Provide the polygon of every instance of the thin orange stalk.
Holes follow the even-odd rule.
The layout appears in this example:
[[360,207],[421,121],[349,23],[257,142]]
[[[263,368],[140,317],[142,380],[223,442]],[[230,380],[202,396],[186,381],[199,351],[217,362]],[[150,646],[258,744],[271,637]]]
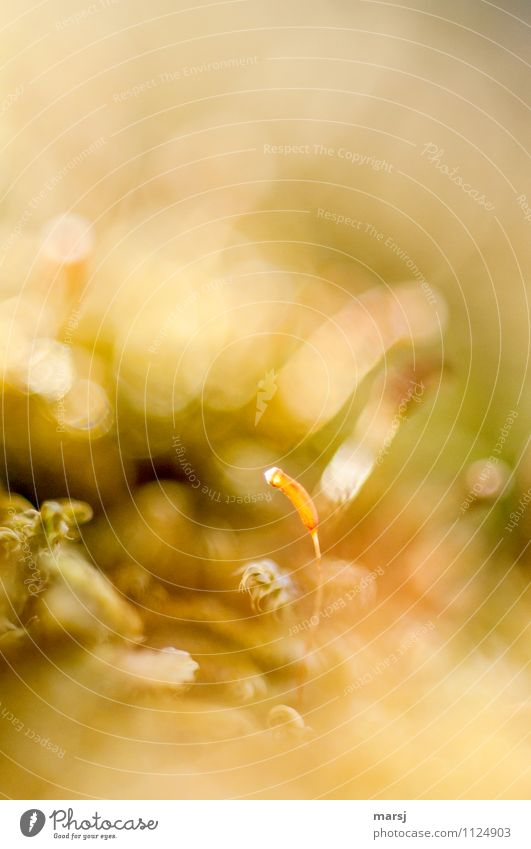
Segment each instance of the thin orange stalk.
[[282,492],[291,502],[297,511],[303,524],[309,532],[314,546],[315,556],[318,572],[318,583],[316,597],[314,605],[312,636],[309,647],[313,646],[313,637],[320,620],[320,613],[322,597],[322,581],[321,554],[318,533],[319,517],[315,506],[307,490],[297,481],[277,467],[272,467],[264,473],[265,480],[271,486]]

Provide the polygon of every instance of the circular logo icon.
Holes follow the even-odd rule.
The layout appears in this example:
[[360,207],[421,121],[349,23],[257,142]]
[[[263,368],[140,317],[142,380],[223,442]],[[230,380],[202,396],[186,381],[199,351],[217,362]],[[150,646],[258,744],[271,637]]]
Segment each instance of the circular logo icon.
[[20,819],[20,829],[23,835],[28,837],[32,837],[36,835],[41,831],[45,824],[46,818],[44,813],[37,809],[29,809],[23,813]]

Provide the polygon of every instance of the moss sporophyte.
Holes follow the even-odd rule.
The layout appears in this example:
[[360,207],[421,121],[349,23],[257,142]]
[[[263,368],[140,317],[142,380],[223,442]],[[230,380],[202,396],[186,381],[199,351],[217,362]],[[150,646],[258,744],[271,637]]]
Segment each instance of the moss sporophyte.
[[307,491],[301,484],[278,467],[272,467],[264,473],[265,480],[269,485],[283,493],[290,501],[295,508],[304,526],[310,534],[313,543],[318,576],[317,581],[317,591],[315,596],[312,620],[313,626],[309,634],[308,647],[308,654],[313,648],[316,629],[319,625],[322,602],[322,580],[321,553],[318,532],[319,519],[316,507]]

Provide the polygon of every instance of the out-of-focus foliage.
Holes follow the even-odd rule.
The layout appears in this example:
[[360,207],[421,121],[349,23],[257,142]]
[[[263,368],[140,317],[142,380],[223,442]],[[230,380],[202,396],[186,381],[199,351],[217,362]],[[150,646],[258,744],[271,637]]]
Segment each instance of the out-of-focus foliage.
[[[7,755],[0,791],[17,798],[123,797],[513,797],[526,795],[528,712],[527,645],[531,470],[527,352],[529,325],[525,276],[531,267],[528,226],[514,197],[527,167],[520,138],[529,83],[489,52],[496,40],[473,39],[472,6],[451,10],[460,20],[454,67],[439,17],[389,4],[385,33],[378,4],[220,4],[204,12],[161,0],[150,10],[136,1],[104,4],[90,15],[58,3],[17,5],[1,35],[7,98],[2,104],[2,214],[0,218],[0,353],[4,492],[0,499],[1,748]],[[308,489],[319,511],[323,582],[320,587],[311,542],[291,505],[268,490],[262,471],[278,464]],[[444,159],[495,202],[495,214],[480,206],[421,151],[435,138]],[[488,21],[487,32],[524,45],[512,18],[499,28]],[[19,727],[32,728],[56,743],[63,755],[35,745]]]

